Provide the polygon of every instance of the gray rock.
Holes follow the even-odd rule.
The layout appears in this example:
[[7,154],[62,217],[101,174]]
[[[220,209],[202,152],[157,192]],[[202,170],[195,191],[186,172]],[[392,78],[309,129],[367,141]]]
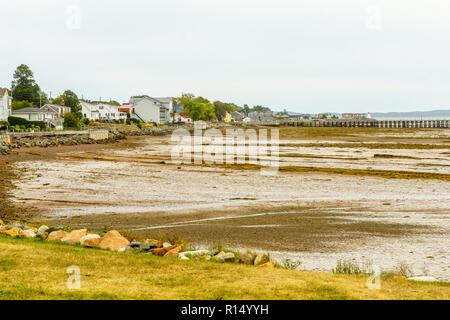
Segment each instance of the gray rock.
[[49,235],[51,232],[62,230],[63,230],[63,227],[59,226],[55,226],[53,227],[52,227],[46,230],[45,233],[46,231]]
[[15,222],[12,224],[12,227],[17,228],[19,228],[23,230],[24,228],[24,226],[19,223]]
[[188,260],[191,258],[189,257],[194,257],[204,255],[208,255],[209,253],[209,251],[207,250],[196,250],[198,251],[193,251],[181,252],[179,253],[178,258],[182,260]]
[[153,244],[155,243],[140,243],[139,248],[144,251],[148,251],[149,250],[156,247],[157,246]]
[[163,244],[163,248],[169,247],[173,245],[172,244],[167,242],[164,242]]
[[217,257],[216,260],[216,261],[220,263],[229,262],[234,262],[235,258],[235,255],[233,253],[229,252]]
[[221,252],[217,249],[213,249],[209,251],[209,255],[212,256],[214,256],[218,254],[219,253]]
[[129,247],[134,248],[139,248],[141,245],[141,243],[137,241],[133,240],[129,245]]
[[37,236],[40,237],[50,228],[45,225],[44,225],[40,227],[36,233]]
[[150,246],[150,250],[151,249],[157,248],[158,244],[158,242],[149,242],[151,243],[146,243]]

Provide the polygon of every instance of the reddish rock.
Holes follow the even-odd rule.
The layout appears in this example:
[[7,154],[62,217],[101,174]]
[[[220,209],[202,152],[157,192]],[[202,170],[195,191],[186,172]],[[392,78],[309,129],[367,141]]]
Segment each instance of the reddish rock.
[[57,230],[59,231],[54,231],[49,234],[46,240],[50,242],[58,242],[62,240],[67,234],[68,233],[62,230]]
[[149,251],[155,255],[162,256],[166,253],[165,248],[159,248],[155,249],[152,249]]
[[181,252],[182,248],[181,246],[176,246],[176,247],[170,250],[165,254],[164,253],[164,257],[178,257],[179,253]]
[[98,246],[103,249],[109,249],[114,251],[118,251],[120,249],[127,247],[130,242],[117,231],[116,230],[112,230],[105,234],[105,235],[102,240],[99,244]]
[[76,230],[72,231],[65,236],[61,241],[69,244],[74,245],[77,243],[79,243],[81,238],[87,235],[87,229],[79,229],[81,230]]
[[92,239],[88,239],[84,240],[83,245],[87,247],[98,247],[100,243],[103,239],[104,238],[90,238]]

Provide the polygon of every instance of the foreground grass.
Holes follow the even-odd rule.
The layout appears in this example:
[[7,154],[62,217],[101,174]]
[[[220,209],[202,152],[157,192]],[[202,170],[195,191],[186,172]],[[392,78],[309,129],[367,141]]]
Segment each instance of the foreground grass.
[[[186,261],[135,254],[119,253],[32,240],[16,239],[0,236],[0,299],[7,299],[450,299],[450,284],[419,283],[402,280],[382,279],[381,290],[370,290],[366,288],[366,276],[346,275],[264,268],[233,264],[221,264],[210,262]],[[81,290],[70,290],[65,286],[68,278],[67,266],[78,265],[81,271]]]

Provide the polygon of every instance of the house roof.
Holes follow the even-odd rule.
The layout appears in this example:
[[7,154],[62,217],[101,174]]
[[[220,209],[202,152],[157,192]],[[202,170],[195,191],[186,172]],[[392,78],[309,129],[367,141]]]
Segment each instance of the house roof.
[[41,110],[40,108],[21,108],[23,109],[18,109],[13,111],[13,114],[24,113],[56,113],[58,112],[52,111]]
[[0,88],[0,96],[4,96],[8,91],[6,88]]

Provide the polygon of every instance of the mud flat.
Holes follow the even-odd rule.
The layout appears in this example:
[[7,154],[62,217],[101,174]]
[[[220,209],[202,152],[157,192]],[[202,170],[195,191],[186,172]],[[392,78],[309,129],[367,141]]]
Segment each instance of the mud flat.
[[[281,128],[280,166],[312,169],[280,171],[274,176],[261,176],[260,171],[242,167],[175,165],[170,162],[171,143],[170,136],[154,137],[134,137],[110,146],[83,146],[49,149],[22,150],[8,158],[14,186],[10,193],[14,205],[24,209],[34,220],[98,229],[109,226],[141,236],[149,237],[160,234],[177,235],[200,246],[220,244],[271,252],[278,259],[290,258],[302,260],[301,268],[316,270],[331,271],[338,259],[353,259],[358,262],[369,262],[386,270],[394,269],[400,264],[407,264],[416,275],[428,274],[444,281],[450,281],[450,262],[448,256],[450,245],[450,165],[449,130],[378,130],[374,132],[341,127],[330,134],[327,128]],[[393,175],[379,176],[372,174],[378,170],[390,171]],[[339,174],[338,168],[349,170],[350,174]],[[412,172],[396,178],[395,172]],[[323,171],[313,168],[326,168],[334,170]]]

